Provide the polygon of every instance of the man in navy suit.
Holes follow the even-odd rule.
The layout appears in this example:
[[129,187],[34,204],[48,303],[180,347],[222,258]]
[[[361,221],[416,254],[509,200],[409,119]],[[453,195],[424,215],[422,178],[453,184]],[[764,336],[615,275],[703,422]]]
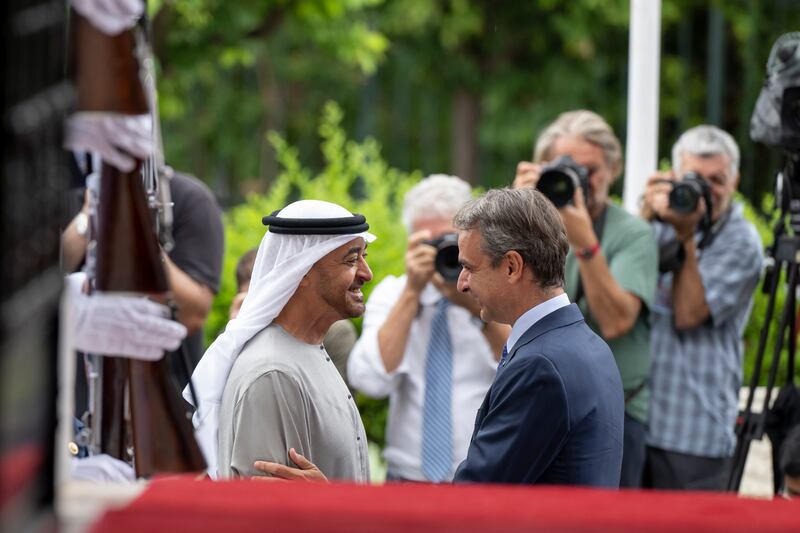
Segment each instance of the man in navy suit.
[[576,304],[570,304],[564,289],[564,266],[569,244],[558,212],[542,194],[532,188],[494,190],[462,207],[453,220],[459,231],[459,260],[464,267],[458,281],[458,290],[471,293],[481,305],[481,320],[510,324],[512,329],[493,383],[480,407],[467,457],[456,472],[454,482],[477,482],[579,485],[615,488],[619,486],[623,439],[624,398],[620,375],[608,345],[587,326]]

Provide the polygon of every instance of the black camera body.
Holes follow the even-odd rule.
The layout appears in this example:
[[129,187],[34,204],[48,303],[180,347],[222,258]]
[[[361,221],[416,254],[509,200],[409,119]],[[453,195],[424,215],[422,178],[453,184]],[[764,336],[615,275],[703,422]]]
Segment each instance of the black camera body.
[[699,174],[695,172],[688,172],[678,181],[673,183],[673,187],[669,194],[669,207],[674,211],[683,214],[689,214],[695,212],[701,197],[705,201],[707,213],[710,213],[712,206],[711,188],[707,181]]
[[453,282],[457,281],[462,268],[459,262],[458,257],[459,252],[458,245],[458,234],[454,233],[447,233],[436,239],[424,241],[425,244],[435,247],[437,251],[435,262],[436,271],[440,273],[445,280],[449,282]]
[[[687,172],[680,181],[662,180],[671,184],[672,188],[669,194],[669,208],[678,213],[687,214],[694,213],[701,198],[705,201],[706,209],[704,216],[699,222],[697,229],[704,233],[704,237],[699,246],[703,246],[706,238],[710,235],[712,224],[711,212],[713,207],[710,185],[698,172]],[[676,272],[681,266],[685,258],[682,243],[676,239],[660,245],[659,254],[659,272]]]
[[585,200],[589,187],[588,179],[589,173],[587,167],[577,164],[570,156],[566,155],[558,158],[542,167],[536,188],[553,203],[556,208],[560,208],[572,202],[576,188],[582,187]]

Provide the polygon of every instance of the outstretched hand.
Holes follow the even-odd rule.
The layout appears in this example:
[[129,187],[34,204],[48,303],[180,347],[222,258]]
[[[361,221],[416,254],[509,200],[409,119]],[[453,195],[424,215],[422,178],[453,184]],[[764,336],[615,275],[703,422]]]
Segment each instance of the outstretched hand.
[[266,461],[255,461],[254,468],[270,476],[257,476],[252,478],[261,481],[294,480],[305,481],[328,481],[325,475],[313,463],[297,452],[294,448],[290,448],[288,455],[291,462],[295,464],[299,468],[294,468],[277,463]]

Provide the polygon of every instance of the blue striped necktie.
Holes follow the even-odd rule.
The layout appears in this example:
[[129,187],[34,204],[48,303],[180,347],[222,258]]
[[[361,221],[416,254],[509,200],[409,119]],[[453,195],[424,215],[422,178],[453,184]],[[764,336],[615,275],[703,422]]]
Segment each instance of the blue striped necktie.
[[431,335],[427,351],[425,374],[425,389],[422,430],[422,470],[427,479],[433,482],[440,482],[448,479],[452,466],[452,367],[453,361],[452,346],[447,317],[448,301],[443,297],[437,304],[431,328]]
[[505,344],[504,343],[501,358],[498,364],[498,369],[504,365],[505,361],[508,356],[507,348]]

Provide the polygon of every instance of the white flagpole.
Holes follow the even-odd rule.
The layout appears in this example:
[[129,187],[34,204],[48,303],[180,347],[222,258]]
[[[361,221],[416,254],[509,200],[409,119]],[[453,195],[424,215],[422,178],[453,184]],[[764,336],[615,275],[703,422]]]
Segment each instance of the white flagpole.
[[657,167],[658,145],[659,91],[661,22],[661,0],[630,0],[630,7],[627,129],[625,157],[624,191],[623,196],[624,206],[630,213],[639,214],[639,199],[643,192],[647,178]]

